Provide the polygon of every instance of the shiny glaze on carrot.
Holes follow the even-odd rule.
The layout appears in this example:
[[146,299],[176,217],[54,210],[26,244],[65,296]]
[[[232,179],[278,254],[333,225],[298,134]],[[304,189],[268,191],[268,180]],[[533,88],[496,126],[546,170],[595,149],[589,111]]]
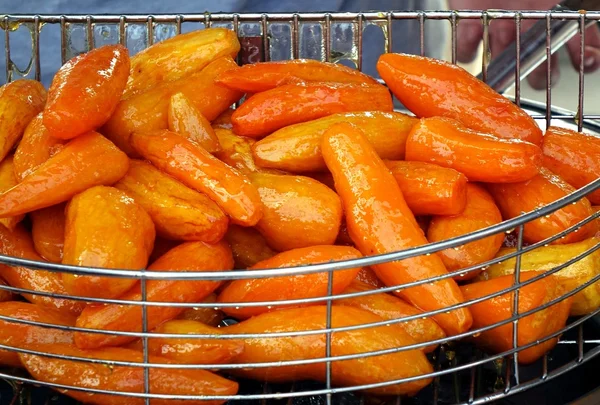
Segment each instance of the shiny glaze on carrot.
[[407,140],[406,147],[406,160],[410,160],[434,163],[444,167],[452,168],[466,175],[469,181],[477,181],[495,183],[509,183],[529,180],[537,174],[542,164],[542,153],[540,148],[530,143],[518,140],[501,139],[491,135],[474,131],[465,127],[458,121],[447,118],[434,117],[420,120],[413,128]]
[[359,111],[381,111],[390,112],[394,109],[389,91],[384,86],[378,85],[341,84],[331,83],[310,83],[303,85],[284,85],[264,92],[258,93],[246,100],[232,115],[233,131],[239,135],[253,137],[260,137],[271,133],[286,126],[312,120],[336,113]]
[[[147,271],[221,271],[233,268],[233,259],[228,245],[224,241],[214,245],[210,245],[203,242],[186,242],[172,249],[162,256],[148,267]],[[107,304],[89,304],[77,320],[77,327],[97,329],[142,332],[142,306]],[[219,286],[221,282],[205,280],[147,280],[147,300],[157,302],[199,302],[209,295]],[[98,334],[93,333],[76,332],[75,341],[78,347],[87,349],[108,346],[117,346],[134,341],[135,337]],[[183,307],[157,306],[148,306],[147,310],[148,318],[148,331],[166,321],[175,318],[187,308]],[[140,283],[118,298],[123,300],[140,301],[142,297]]]
[[[323,297],[327,296],[329,273],[323,272],[304,275],[235,280],[225,287],[218,297],[218,302],[222,303],[289,300],[294,299]],[[250,269],[268,269],[294,267],[302,265],[315,264],[354,259],[361,257],[361,253],[352,247],[324,245],[289,250],[253,265]],[[271,310],[278,310],[290,304],[267,307],[250,306],[246,307],[224,307],[223,311],[229,315],[242,320]],[[342,292],[355,278],[361,268],[353,268],[334,272],[332,290],[334,294]],[[291,306],[298,306],[301,304],[294,304]]]
[[[600,178],[600,138],[560,127],[550,126],[545,134],[543,146],[544,162],[544,166],[563,178],[567,182],[576,188],[580,188],[599,178]],[[600,189],[586,195],[592,204],[600,204]]]
[[233,223],[249,226],[255,225],[262,216],[262,204],[257,190],[250,182],[247,177],[214,157],[205,150],[178,135],[166,130],[147,133],[136,133],[131,135],[131,143],[135,150],[161,170],[190,187],[205,194],[219,205],[221,209],[230,216]]
[[256,163],[261,167],[271,168],[294,172],[327,171],[321,152],[321,143],[323,135],[328,128],[335,123],[348,122],[359,126],[363,131],[381,158],[386,159],[404,159],[406,139],[412,127],[418,120],[413,117],[397,112],[366,111],[362,112],[338,113],[311,121],[290,125],[280,129],[254,144],[252,148]]
[[64,203],[31,212],[29,215],[32,223],[32,238],[36,251],[45,259],[54,263],[62,263],[63,253],[65,233],[65,225],[66,221],[65,214],[65,205]]
[[[427,239],[432,243],[464,235],[502,222],[502,216],[491,195],[482,187],[482,186],[472,183],[466,185],[467,201],[464,211],[458,215],[446,216],[432,216],[427,233]],[[502,246],[505,233],[499,233],[476,241],[437,252],[449,271],[454,271],[484,262],[494,258]],[[481,269],[458,275],[455,279],[468,280],[478,275]]]
[[[525,182],[505,184],[489,184],[488,189],[494,198],[504,218],[509,219],[549,204],[575,191],[573,187],[565,182],[562,178],[554,174],[545,168],[542,168],[539,174],[530,180]],[[535,243],[561,232],[590,216],[594,212],[589,201],[585,197],[575,203],[566,206],[545,216],[536,219],[525,224],[523,238],[527,243]],[[581,241],[596,234],[599,228],[598,221],[591,221],[575,232],[571,232],[563,237],[556,240],[552,244],[563,244]]]
[[[211,326],[219,326],[220,324],[226,317],[225,313],[220,309],[208,307],[194,307],[186,309],[174,319],[199,322]],[[204,303],[217,303],[217,295],[213,292],[201,301]]]
[[376,80],[358,70],[339,64],[307,59],[297,59],[293,60],[263,62],[248,64],[237,70],[223,73],[217,78],[216,82],[229,88],[243,92],[258,93],[286,84],[309,82],[322,82],[368,84],[374,85],[378,84]]
[[0,195],[0,217],[6,217],[25,213],[54,205],[68,200],[76,194],[96,185],[109,185],[115,183],[127,172],[129,161],[127,156],[101,135],[95,132],[90,132],[71,141],[59,152],[45,162],[13,188]]
[[[67,295],[60,273],[48,271],[30,269],[19,266],[10,266],[2,264],[0,268],[0,276],[12,287],[44,292]],[[31,236],[23,226],[19,223],[12,232],[0,225],[0,253],[4,255],[44,262],[43,258],[39,256],[35,250]],[[85,305],[83,302],[60,298],[55,298],[31,294],[22,294],[24,298],[33,303],[38,305],[55,309],[65,314],[78,315],[83,309]]]
[[233,133],[232,129],[220,128],[214,128],[214,130],[222,149],[213,155],[223,162],[235,169],[244,173],[259,171],[259,169],[256,165],[253,157],[251,148],[255,141],[254,139],[246,137],[239,136]]
[[467,202],[467,177],[455,170],[424,162],[408,161],[385,161],[386,165],[390,170],[401,190],[407,204],[414,215],[457,215],[463,211]]
[[466,126],[474,130],[492,134],[505,139],[520,139],[541,146],[542,142],[542,132],[533,119],[520,108],[459,66],[443,61],[420,56],[404,54],[384,54],[379,59],[376,69],[399,101],[419,117],[442,116],[459,120]]
[[103,46],[89,51],[73,58],[65,63],[54,76],[48,92],[48,101],[45,107],[43,117],[43,124],[54,137],[62,139],[71,139],[102,126],[110,117],[117,106],[126,85],[130,67],[129,52],[125,46],[117,44]]
[[236,269],[245,269],[255,265],[257,263],[275,256],[278,253],[268,245],[266,239],[254,227],[244,227],[237,225],[230,225],[225,236],[225,240],[229,243],[232,251]]
[[[365,255],[386,253],[423,245],[428,243],[414,216],[406,204],[400,189],[391,173],[358,128],[350,124],[337,124],[329,129],[324,136],[322,147],[323,157],[334,177],[336,189],[341,198],[344,207],[349,234],[360,251]],[[395,286],[428,278],[433,276],[444,275],[447,271],[438,255],[430,255],[411,258],[399,261],[372,266],[378,277],[388,286]],[[444,308],[464,301],[457,284],[450,278],[399,291],[399,295],[405,298],[419,309],[427,311]],[[435,316],[436,320],[449,336],[466,331],[472,325],[469,310],[464,308]]]
[[218,138],[216,136],[210,122],[198,111],[187,97],[182,93],[177,93],[171,96],[168,112],[168,126],[170,131],[175,132],[198,144],[211,153],[217,152],[221,149]]
[[[0,162],[0,193],[3,193],[18,184],[18,180],[15,174],[14,160],[13,155],[8,155],[5,159]],[[25,215],[23,214],[17,214],[15,216],[0,218],[0,224],[11,230],[24,219]]]

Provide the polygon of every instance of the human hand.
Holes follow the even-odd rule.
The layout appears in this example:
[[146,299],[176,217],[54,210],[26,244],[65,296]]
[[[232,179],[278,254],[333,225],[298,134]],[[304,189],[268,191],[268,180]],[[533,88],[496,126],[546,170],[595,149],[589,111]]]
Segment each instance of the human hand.
[[[501,1],[495,0],[449,0],[449,7],[454,10],[467,9],[491,9],[498,8],[510,10],[542,10],[549,9],[556,5],[559,0],[505,0]],[[457,59],[461,62],[469,62],[473,60],[483,35],[483,26],[480,20],[474,19],[460,21],[457,28]],[[490,24],[489,41],[492,57],[496,56],[516,39],[514,20],[507,19],[505,20],[495,20]],[[596,25],[587,29],[585,33],[584,62],[584,69],[585,73],[597,70],[600,65],[600,31]],[[543,63],[527,76],[527,80],[534,89],[544,89],[546,84],[547,63]],[[580,35],[578,34],[567,43],[567,48],[573,67],[578,70],[580,66]],[[556,52],[551,59],[552,74],[551,74],[552,84],[556,84],[560,75],[558,59]],[[537,21],[533,20],[522,20],[522,31],[528,30]]]

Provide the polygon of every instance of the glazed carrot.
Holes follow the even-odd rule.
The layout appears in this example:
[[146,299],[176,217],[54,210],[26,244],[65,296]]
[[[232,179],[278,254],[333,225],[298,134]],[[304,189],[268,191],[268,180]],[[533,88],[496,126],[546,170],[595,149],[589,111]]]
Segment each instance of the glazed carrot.
[[35,117],[31,121],[25,130],[23,136],[16,149],[14,156],[14,170],[16,178],[20,181],[35,170],[52,156],[63,148],[63,146],[66,141],[52,136],[42,123],[42,112]]
[[[105,390],[123,393],[144,393],[144,368],[102,364],[60,359],[28,354],[20,354],[20,359],[27,370],[36,380],[82,388]],[[149,368],[149,391],[154,394],[183,395],[233,395],[237,393],[238,384],[205,370],[197,369],[179,369]],[[70,344],[53,344],[51,345],[35,345],[34,349],[44,352],[54,352],[76,357],[127,362],[143,362],[143,354],[139,351],[122,348],[106,348],[99,350],[82,350]],[[102,405],[144,405],[144,398],[111,395],[72,390],[61,390],[61,392],[79,401]],[[226,401],[178,400],[151,399],[152,405],[214,405],[221,404]],[[169,360],[156,356],[150,356],[149,363],[165,363]]]
[[[327,295],[329,272],[302,275],[252,279],[241,279],[232,281],[218,296],[218,302],[222,303],[239,302],[271,301],[322,297]],[[293,267],[303,265],[323,263],[353,259],[361,257],[360,253],[352,247],[336,246],[331,245],[327,246],[317,246],[290,250],[255,264],[251,269],[267,269]],[[243,307],[224,307],[223,311],[229,315],[242,320],[271,310],[278,310],[291,305],[277,305],[272,308],[255,306]],[[342,292],[355,278],[361,268],[354,268],[334,272],[333,279],[333,295]]]
[[[543,150],[544,158],[543,165],[561,177],[567,182],[576,188],[580,188],[599,178],[600,176],[600,138],[560,127],[553,126],[548,128],[544,137]],[[592,204],[600,204],[600,189],[586,195]]]
[[[155,229],[151,218],[143,209],[124,193],[112,187],[96,186],[74,196],[67,206],[66,213],[63,264],[103,268],[130,269],[134,270],[145,268],[154,245]],[[124,278],[76,275],[65,272],[62,277],[67,290],[71,295],[100,298],[116,298],[131,288],[138,280]]]
[[[186,309],[174,319],[200,322],[210,326],[218,326],[226,316],[224,312],[217,308],[205,307],[194,307]],[[206,303],[216,303],[217,297],[216,293],[211,293],[201,302]]]
[[[331,127],[324,135],[322,150],[325,161],[335,180],[336,189],[342,200],[349,233],[359,250],[366,255],[386,253],[426,244],[427,240],[406,203],[400,189],[391,173],[358,128],[349,124],[338,124]],[[427,278],[446,274],[447,272],[440,258],[436,255],[418,257],[372,266],[379,279],[389,286],[394,286]],[[399,295],[405,298],[419,309],[427,311],[444,308],[462,302],[463,298],[456,283],[450,279],[442,280],[399,291]],[[434,317],[447,334],[451,335],[467,331],[471,324],[471,317],[468,309],[459,309],[448,313],[438,315]]]
[[[543,167],[537,176],[528,181],[518,183],[496,184],[489,184],[488,188],[495,200],[504,218],[509,219],[549,204],[575,191],[575,189],[558,176]],[[565,230],[593,214],[590,202],[585,197],[575,203],[566,206],[545,216],[529,222],[524,225],[523,239],[530,243],[535,243],[550,237]],[[598,230],[598,221],[591,221],[576,231],[572,231],[564,237],[554,241],[553,244],[565,244],[580,241],[595,235]]]
[[259,171],[254,161],[251,148],[255,140],[251,138],[243,137],[234,134],[232,130],[224,128],[215,128],[214,130],[222,149],[213,155],[223,162],[235,169],[244,173]]
[[68,200],[74,195],[95,185],[107,185],[115,183],[126,173],[129,161],[126,155],[120,151],[108,140],[96,132],[91,132],[71,141],[59,152],[45,162],[16,186],[0,195],[0,217],[4,218],[29,212],[54,205]]
[[379,155],[384,159],[404,159],[406,139],[412,127],[419,120],[398,112],[365,111],[363,112],[340,113],[310,121],[287,126],[276,131],[253,145],[254,158],[259,166],[294,172],[301,172],[322,171],[327,169],[321,153],[321,143],[323,135],[327,129],[335,123],[348,122],[356,125],[361,128]]
[[[149,348],[149,352],[154,355],[160,355],[174,362],[184,364],[228,364],[243,351],[244,345],[243,340],[210,338],[203,339],[167,338],[153,337],[148,340]],[[156,328],[153,332],[165,334],[214,334],[213,327],[204,324],[200,322],[189,320],[172,320]],[[203,327],[207,328],[205,332],[198,331]]]
[[[430,242],[436,242],[467,234],[502,222],[502,216],[491,195],[483,187],[469,182],[467,186],[467,202],[464,211],[458,215],[446,216],[433,216],[428,227],[427,238]],[[454,271],[481,263],[493,259],[501,247],[506,235],[503,232],[456,247],[443,250],[438,252],[448,271]],[[455,278],[462,280],[467,280],[476,276],[482,270],[477,270],[461,274]]]
[[175,132],[198,144],[211,153],[217,152],[221,149],[218,138],[215,134],[210,122],[198,111],[187,97],[182,93],[177,93],[171,96],[168,112],[168,126],[170,131]]
[[307,59],[290,60],[248,64],[237,70],[223,73],[217,79],[217,83],[238,91],[254,93],[262,92],[286,84],[302,82],[321,82],[367,84],[376,85],[377,81],[371,77],[357,70],[338,64]]
[[[186,242],[174,248],[162,256],[148,267],[147,271],[219,271],[231,269],[234,265],[230,249],[225,243],[221,242],[215,245],[209,245],[203,242]],[[111,305],[96,304],[87,306],[77,320],[77,326],[95,329],[142,332],[142,306],[109,304]],[[147,301],[154,302],[181,302],[188,303],[199,302],[209,295],[219,286],[221,282],[205,280],[147,280]],[[133,341],[135,337],[76,332],[75,341],[78,347],[86,349],[108,346],[117,346]],[[176,317],[185,310],[185,307],[161,306],[147,306],[148,331],[163,323]],[[123,300],[140,301],[142,297],[140,283],[118,298]]]
[[368,267],[363,267],[359,272],[355,280],[356,281],[375,288],[381,288],[386,286],[377,278],[375,273]]
[[155,224],[157,233],[166,238],[180,240],[198,240],[210,243],[216,243],[223,237],[227,229],[228,219],[218,206],[205,195],[189,188],[157,169],[149,163],[139,160],[131,160],[128,172],[115,186],[129,196],[149,214]]
[[65,232],[65,204],[60,204],[32,212],[29,214],[32,224],[32,237],[35,248],[39,255],[51,262],[58,263],[62,263]]
[[132,157],[137,157],[129,142],[131,133],[141,131],[149,131],[168,128],[168,109],[171,96],[178,93],[184,94],[190,101],[197,111],[210,121],[214,119],[240,98],[243,94],[218,85],[213,81],[218,74],[225,71],[238,68],[236,64],[231,57],[223,57],[213,61],[200,71],[187,76],[183,76],[175,81],[162,83],[146,92],[138,94],[120,102],[112,116],[100,131],[120,148]]
[[[538,311],[521,319],[518,324],[517,335],[517,341],[519,346],[534,342],[546,337],[564,327],[569,314],[571,302],[570,297],[561,300],[549,307]],[[562,296],[564,290],[553,274],[533,283],[519,288],[519,301],[518,310],[519,314],[535,309]],[[509,292],[470,306],[473,317],[473,328],[480,328],[500,322],[513,317],[514,299],[514,292]],[[513,349],[513,323],[509,322],[501,326],[483,332],[473,339],[480,346],[495,353],[507,351]],[[514,284],[514,275],[508,275],[488,281],[477,282],[461,287],[466,300],[470,300],[482,297],[510,287]],[[545,341],[525,350],[519,351],[518,358],[519,362],[525,364],[533,363],[556,345],[558,337]],[[520,275],[520,282],[528,280],[542,272],[528,272]]]
[[0,116],[3,118],[0,121],[0,161],[6,157],[20,138],[30,122],[44,107],[47,96],[46,91],[42,85],[38,81],[26,79],[22,79],[5,84],[0,87]]
[[237,36],[232,30],[224,28],[209,28],[175,36],[157,43],[141,51],[131,58],[131,70],[123,98],[128,98],[137,94],[143,93],[166,82],[171,82],[183,78],[201,70],[214,60],[225,56],[234,57],[238,53],[240,46]]
[[264,236],[268,244],[276,250],[281,251],[304,247],[333,244],[338,234],[343,213],[341,203],[337,194],[326,186],[308,177],[259,173],[251,173],[249,177],[259,193],[263,206],[263,216],[256,225],[256,229]]
[[402,192],[408,206],[415,215],[455,215],[461,213],[465,208],[467,196],[466,188],[468,179],[461,173],[455,170],[424,162],[406,161],[385,161],[386,166],[390,169]]
[[235,110],[232,108],[228,108],[211,122],[211,126],[216,130],[217,128],[228,129],[232,129],[232,125],[231,118],[232,115]]
[[[549,271],[581,255],[586,255],[577,259],[570,265],[553,274],[564,288],[566,293],[572,291],[600,274],[600,250],[596,250],[591,253],[585,253],[600,244],[600,238],[594,237],[580,242],[561,245],[542,246],[521,254],[521,272],[536,271]],[[579,316],[588,314],[600,308],[600,283],[596,282],[573,295],[570,316]],[[514,274],[516,262],[516,258],[514,257],[491,265],[477,277],[479,281],[493,279],[507,275]],[[502,248],[496,256],[499,257],[516,252],[516,248]]]
[[[10,286],[23,289],[51,293],[67,295],[60,273],[40,270],[35,270],[17,266],[0,265],[0,275]],[[44,261],[36,252],[30,235],[20,223],[12,232],[0,226],[0,254],[31,260]],[[54,298],[33,294],[22,294],[24,298],[35,304],[57,310],[64,314],[77,315],[82,311],[85,305],[83,302],[60,298]]]
[[380,85],[341,84],[329,83],[310,83],[305,85],[284,85],[255,95],[243,103],[232,115],[233,131],[239,135],[253,137],[260,137],[271,133],[286,126],[312,120],[336,113],[371,110],[389,112],[393,110],[392,100],[388,90]]
[[[423,312],[394,295],[383,293],[379,293],[332,301],[334,305],[348,306],[365,310],[373,313],[387,320],[393,320],[420,314]],[[397,323],[415,342],[421,343],[444,338],[446,335],[437,323],[432,318],[423,318]],[[349,293],[353,293],[376,290],[372,286],[355,280],[343,291],[344,294]],[[422,349],[427,353],[436,349],[437,345],[431,345]]]
[[[3,193],[15,186],[19,182],[15,174],[15,170],[14,159],[12,155],[10,155],[0,162],[0,193]],[[8,217],[0,218],[0,224],[11,230],[20,222],[24,219],[25,215],[23,214],[19,214],[14,216]]]
[[[430,373],[433,369],[427,360],[422,350],[415,349],[393,353],[343,361],[332,361],[332,370],[331,379],[333,386],[353,386],[388,381]],[[282,337],[263,339],[244,339],[244,351],[232,360],[236,363],[282,361],[325,357],[326,337],[325,333],[291,337]],[[323,305],[300,308],[284,309],[260,315],[225,328],[214,328],[215,333],[242,334],[252,333],[291,332],[323,329],[326,324],[326,307]],[[362,353],[401,347],[416,343],[399,325],[389,325],[332,333],[331,346],[331,356],[338,356]],[[305,365],[233,369],[232,373],[241,377],[272,382],[296,381],[306,379],[324,381],[326,366],[324,361]],[[345,306],[333,306],[331,313],[331,326],[334,328],[380,322],[385,320],[369,311]],[[371,393],[381,395],[413,395],[431,382],[431,378],[425,378],[406,383],[390,385],[367,391]],[[205,327],[196,333],[205,333]]]
[[[8,321],[6,320],[0,320],[0,344],[11,347],[23,349],[31,349],[32,345],[40,344],[73,343],[73,332],[54,328],[49,328]],[[16,319],[38,322],[62,326],[75,326],[75,320],[73,316],[62,313],[52,309],[28,303],[12,301],[12,302],[0,302],[0,315]],[[22,367],[17,351],[0,350],[0,364],[7,366],[18,367]]]
[[[10,290],[2,288],[0,288],[0,302],[4,302],[11,301],[15,299],[15,294],[13,294]],[[4,287],[8,287],[8,283],[0,277],[0,286]]]
[[228,242],[232,250],[234,260],[236,269],[244,269],[253,266],[257,263],[275,256],[278,253],[269,247],[264,237],[254,228],[244,227],[236,225],[230,225],[225,236],[226,241]]
[[148,261],[149,263],[153,263],[155,261],[170,250],[179,245],[183,243],[180,241],[163,238],[158,235],[155,239],[154,246],[153,250]]
[[379,59],[376,69],[399,101],[419,117],[442,116],[459,120],[467,127],[480,132],[489,133],[504,139],[520,139],[541,146],[542,142],[542,132],[535,122],[527,113],[459,66],[430,58],[404,54],[383,54]]
[[131,143],[135,150],[161,170],[190,187],[205,194],[218,204],[221,209],[230,216],[233,223],[249,226],[255,225],[259,220],[262,214],[262,206],[258,192],[245,176],[217,159],[204,150],[176,134],[169,131],[164,130],[148,133],[136,133],[131,135]]
[[458,121],[446,118],[435,117],[423,119],[413,127],[406,144],[406,160],[410,160],[434,163],[444,167],[452,168],[466,175],[469,181],[478,181],[494,183],[509,183],[529,180],[537,174],[542,163],[541,149],[533,144],[518,140],[501,139],[487,134],[476,132],[465,127]]
[[102,126],[110,117],[118,104],[126,84],[130,67],[129,52],[124,45],[106,45],[75,57],[63,65],[54,76],[48,92],[48,101],[45,107],[43,117],[43,123],[52,136],[62,139],[71,139]]

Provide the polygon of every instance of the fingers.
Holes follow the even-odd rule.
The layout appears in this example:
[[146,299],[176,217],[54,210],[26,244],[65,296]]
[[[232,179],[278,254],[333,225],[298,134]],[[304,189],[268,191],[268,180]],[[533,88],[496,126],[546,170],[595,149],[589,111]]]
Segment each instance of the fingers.
[[[596,70],[600,67],[600,31],[596,25],[595,25],[588,28],[585,32],[585,37],[584,58],[583,62],[584,66],[584,72],[592,72]],[[567,47],[570,58],[574,68],[578,70],[581,62],[580,55],[580,44],[581,36],[577,35],[572,39],[570,40]]]
[[457,37],[460,39],[457,42],[457,58],[459,62],[464,63],[471,62],[475,57],[482,38],[483,28],[480,20],[464,20],[459,23],[457,27]]
[[[537,90],[542,90],[546,88],[547,82],[547,62],[545,62],[539,66],[527,76],[527,80],[531,87]],[[556,53],[551,56],[551,85],[554,86],[558,81],[560,77],[560,68],[558,54]]]

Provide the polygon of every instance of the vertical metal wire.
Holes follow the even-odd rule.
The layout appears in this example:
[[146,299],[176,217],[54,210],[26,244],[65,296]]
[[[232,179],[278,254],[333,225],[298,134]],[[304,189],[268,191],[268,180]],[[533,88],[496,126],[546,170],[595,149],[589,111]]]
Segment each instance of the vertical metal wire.
[[6,73],[6,82],[8,83],[12,81],[12,63],[10,53],[10,44],[9,25],[10,21],[8,16],[4,16],[3,23],[4,23],[5,45],[5,51]]
[[297,13],[293,15],[292,28],[292,58],[294,59],[298,59],[299,57],[299,17]]
[[482,17],[483,32],[482,37],[483,50],[482,57],[482,80],[487,83],[487,71],[489,60],[490,49],[489,38],[489,22],[488,15],[486,11],[484,11]]
[[509,393],[511,389],[511,363],[507,361],[503,363],[506,367],[505,372],[505,384],[504,393]]
[[578,131],[581,132],[582,130],[584,115],[584,73],[585,65],[584,67],[585,55],[585,24],[586,22],[584,13],[582,13],[579,18],[580,40],[580,50],[579,83],[579,89],[578,112]]
[[552,69],[552,64],[551,57],[552,53],[551,32],[551,12],[546,13],[546,62],[547,66],[546,73],[547,76],[546,81],[546,130],[551,124],[552,113],[551,104],[551,95],[552,79],[551,75]]
[[119,19],[119,43],[124,46],[126,47],[127,46],[127,42],[126,21],[126,17],[122,15]]
[[515,27],[516,31],[515,35],[516,53],[515,78],[515,101],[518,106],[520,106],[520,94],[521,88],[520,84],[521,80],[520,54],[521,48],[521,13],[516,13],[515,18]]
[[578,356],[577,361],[580,362],[583,360],[584,356],[584,352],[583,348],[584,344],[583,333],[583,324],[579,324],[578,329],[577,343],[578,347]]
[[[326,308],[326,328],[329,329],[331,328],[332,310],[332,300],[331,298],[333,294],[333,271],[328,271],[328,279],[327,294],[328,298]],[[331,381],[332,375],[332,365],[330,359],[326,363],[326,389],[331,391],[332,385]],[[327,358],[331,357],[331,344],[332,334],[329,330],[326,335],[326,352],[325,354]],[[326,395],[326,404],[331,405],[332,396],[330,391]]]
[[149,46],[153,45],[154,41],[154,18],[151,16],[149,16],[146,23],[147,27],[147,46]]
[[61,16],[60,19],[61,42],[61,64],[64,64],[66,62],[67,54],[68,39],[67,38],[67,27],[66,18],[63,16]]
[[420,55],[423,56],[425,55],[425,13],[421,12],[419,15],[419,26],[420,46]]
[[35,80],[40,81],[41,79],[40,46],[39,48],[40,30],[41,28],[40,23],[40,19],[39,15],[34,17],[33,31],[32,44],[33,48],[33,52],[35,71]]
[[[147,282],[146,277],[142,277],[140,281],[141,285],[141,298],[143,303],[142,306],[142,333],[148,333],[147,312]],[[149,362],[149,356],[148,339],[147,335],[142,337],[143,360],[144,364]],[[149,395],[150,391],[149,374],[150,370],[148,366],[144,366],[144,393]],[[150,398],[146,397],[144,399],[145,405],[150,405]]]
[[270,57],[269,43],[268,32],[268,22],[267,15],[262,13],[261,20],[262,37],[263,43],[263,61],[269,61]]
[[[468,402],[471,403],[473,402],[475,396],[475,392],[476,372],[476,367],[471,367],[470,372],[470,379],[469,394],[469,398]],[[473,360],[475,360],[474,357]]]
[[205,13],[205,28],[211,28],[212,23],[211,20],[211,14],[209,13]]
[[93,23],[92,16],[88,15],[86,18],[86,26],[87,50],[89,51],[95,48],[94,43],[93,27]]
[[356,40],[357,42],[357,55],[358,53],[356,64],[357,62],[357,69],[362,72],[362,64],[363,42],[363,27],[364,17],[362,13],[358,14],[357,31],[358,31]]
[[457,15],[455,11],[453,11],[451,15],[451,48],[452,56],[451,56],[453,65],[454,64],[456,64],[457,60]]
[[393,43],[392,40],[393,36],[392,29],[392,13],[388,11],[387,16],[387,46],[386,51],[387,53],[391,53],[393,48],[392,47]]
[[[522,257],[523,239],[524,226],[520,225],[518,229],[517,244],[517,250],[518,254],[515,261],[514,284],[520,284],[521,261]],[[518,342],[518,334],[519,318],[516,318],[513,322],[513,331],[512,340],[513,348],[517,349],[519,345]],[[514,291],[513,300],[513,317],[517,317],[519,313],[519,296],[520,288],[516,288]],[[513,356],[514,375],[516,384],[518,385],[520,380],[519,375],[518,357],[519,353],[515,352]]]
[[548,355],[546,354],[544,354],[542,361],[542,374],[541,379],[543,380],[547,379],[548,375]]
[[[176,25],[176,35],[180,35],[182,32],[182,22],[183,18],[182,15],[177,15],[175,19]],[[234,16],[234,21],[237,20],[237,16],[238,15]],[[235,32],[236,32],[237,35],[237,29]]]
[[325,59],[328,63],[329,62],[331,58],[331,16],[330,14],[326,14],[325,18],[324,37]]

